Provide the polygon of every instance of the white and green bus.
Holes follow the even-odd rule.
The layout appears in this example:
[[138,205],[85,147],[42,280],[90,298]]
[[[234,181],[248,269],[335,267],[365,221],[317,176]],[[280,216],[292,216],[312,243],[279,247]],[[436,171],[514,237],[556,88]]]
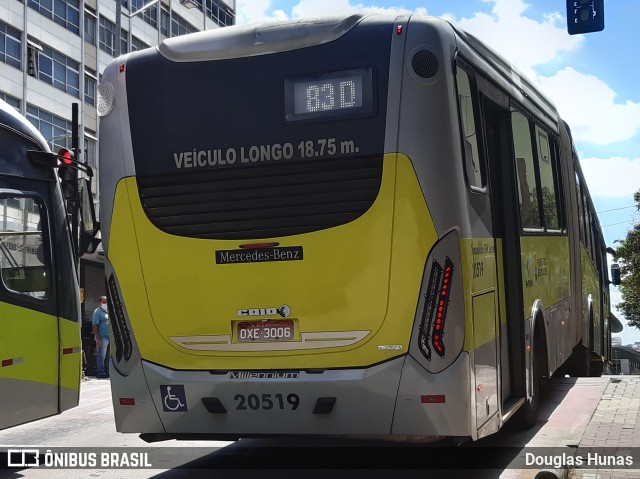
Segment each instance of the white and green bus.
[[482,42],[441,19],[417,15],[394,17],[356,15],[338,18],[230,27],[165,40],[159,46],[116,58],[106,69],[99,89],[101,222],[113,338],[111,380],[117,430],[155,439],[200,435],[221,438],[298,435],[481,438],[499,430],[512,417],[527,427],[535,423],[542,383],[556,371],[579,375],[599,374],[608,360],[610,329],[605,244],[568,128],[548,98]]
[[[80,197],[85,198],[84,231],[95,235],[95,224],[91,202],[87,202],[86,187],[82,189],[85,195],[79,195],[76,174],[68,174],[71,168],[78,168],[87,173],[91,171],[73,159],[70,151],[51,153],[45,139],[30,122],[4,101],[0,101],[0,390],[3,394],[0,409],[0,430],[56,414],[78,405],[82,360],[77,256],[69,217],[80,211]],[[67,176],[61,184],[57,174],[63,170]]]

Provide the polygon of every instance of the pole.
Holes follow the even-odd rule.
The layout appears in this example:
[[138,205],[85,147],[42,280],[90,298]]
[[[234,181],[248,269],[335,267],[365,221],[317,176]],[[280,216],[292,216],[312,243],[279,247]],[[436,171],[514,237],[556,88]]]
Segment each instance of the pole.
[[[79,219],[78,211],[79,205],[77,199],[69,202],[69,212],[71,216],[71,222],[72,244],[75,257],[78,258],[79,228]],[[79,119],[78,112],[79,103],[75,102],[72,105],[72,122],[71,143],[71,147],[75,159],[79,161],[79,154],[80,154],[78,142]],[[77,187],[77,170],[73,169],[74,175],[76,179],[76,189]]]
[[116,33],[115,31],[116,36],[114,48],[115,52],[115,56],[116,58],[120,56],[122,52],[121,51],[121,27],[122,7],[121,0],[116,0]]

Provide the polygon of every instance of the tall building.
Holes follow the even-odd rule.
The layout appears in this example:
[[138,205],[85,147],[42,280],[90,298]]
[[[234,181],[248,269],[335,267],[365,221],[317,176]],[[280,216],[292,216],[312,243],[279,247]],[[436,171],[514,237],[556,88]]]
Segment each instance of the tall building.
[[[45,137],[53,152],[63,147],[71,148],[72,103],[78,103],[80,160],[89,164],[96,174],[92,180],[92,191],[97,205],[99,165],[97,142],[99,125],[96,107],[97,100],[96,93],[101,74],[108,63],[120,54],[156,45],[166,38],[235,24],[236,0],[120,0],[120,5],[114,0],[1,0],[0,5],[0,97],[27,117]],[[90,322],[97,298],[104,293],[103,265],[89,258],[80,261],[80,281],[86,300],[82,306],[84,320],[88,329],[85,351],[90,361],[92,356]]]
[[96,91],[103,68],[118,54],[154,46],[166,38],[193,32],[235,24],[235,0],[121,0],[120,6],[113,0],[5,0],[0,3],[0,97],[16,108],[34,124],[49,142],[52,149],[70,146],[71,113],[72,103],[78,102],[81,121],[79,136],[84,161],[94,168],[98,163],[96,143],[97,139],[98,119],[96,111]]

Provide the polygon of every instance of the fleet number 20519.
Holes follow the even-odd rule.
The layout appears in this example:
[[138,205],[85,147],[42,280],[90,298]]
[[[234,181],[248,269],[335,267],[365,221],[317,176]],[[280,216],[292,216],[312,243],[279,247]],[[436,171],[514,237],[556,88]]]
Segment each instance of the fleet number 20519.
[[266,410],[270,410],[275,408],[283,410],[286,409],[296,410],[300,403],[299,395],[292,393],[286,395],[282,394],[264,394],[260,395],[252,394],[246,395],[240,394],[236,394],[234,398],[237,410],[257,410],[261,409]]

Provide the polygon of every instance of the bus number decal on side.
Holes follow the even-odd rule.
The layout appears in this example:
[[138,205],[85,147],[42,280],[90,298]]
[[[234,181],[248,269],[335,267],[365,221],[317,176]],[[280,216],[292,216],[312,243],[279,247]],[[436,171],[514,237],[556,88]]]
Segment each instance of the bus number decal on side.
[[484,262],[480,261],[482,262],[474,262],[473,265],[473,278],[478,278],[484,276]]
[[257,410],[261,409],[266,410],[270,410],[275,408],[283,410],[286,409],[296,410],[300,403],[299,395],[292,393],[285,395],[281,394],[263,394],[259,396],[255,394],[250,394],[246,396],[242,394],[236,394],[234,398],[237,410]]

